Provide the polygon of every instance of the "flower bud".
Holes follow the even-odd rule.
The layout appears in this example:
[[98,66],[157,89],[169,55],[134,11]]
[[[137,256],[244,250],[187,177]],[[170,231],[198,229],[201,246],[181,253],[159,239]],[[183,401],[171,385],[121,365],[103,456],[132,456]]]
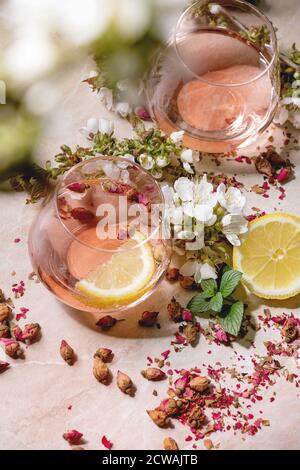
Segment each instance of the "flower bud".
[[191,428],[199,429],[205,422],[206,421],[206,417],[200,407],[196,406],[190,413],[188,417],[188,423]]
[[173,297],[167,307],[167,309],[169,316],[170,320],[175,321],[173,322],[178,322],[182,321],[182,312],[183,310],[181,306],[176,300],[174,297]]
[[10,338],[10,329],[9,325],[5,322],[1,324],[0,325],[0,338]]
[[103,348],[98,348],[94,355],[94,358],[98,357],[100,359],[104,362],[109,362],[112,360],[113,354],[111,349]]
[[111,328],[116,324],[117,320],[109,315],[107,315],[98,320],[99,321],[95,324],[98,326],[104,331],[108,331]]
[[184,336],[185,336],[188,343],[192,345],[196,343],[198,339],[199,335],[199,329],[191,323],[189,323],[184,327],[183,332]]
[[23,339],[27,340],[30,343],[34,342],[38,337],[40,333],[41,329],[40,325],[37,323],[29,323],[31,324],[26,324],[24,330],[23,335]]
[[0,361],[0,373],[4,372],[5,371],[9,368],[9,363],[2,361]]
[[164,412],[169,416],[173,416],[177,414],[178,412],[179,407],[177,402],[176,400],[172,398],[170,398],[163,400],[160,404],[159,409]]
[[158,427],[162,427],[166,426],[167,422],[168,416],[165,412],[158,409],[153,409],[155,410],[147,410],[147,412],[149,416],[152,420]]
[[166,374],[161,370],[157,368],[149,368],[142,371],[141,372],[141,373],[145,379],[152,381],[157,381],[162,380],[166,378]]
[[93,373],[95,378],[101,383],[107,385],[109,381],[109,370],[106,364],[97,356],[94,357]]
[[210,383],[210,379],[206,377],[202,377],[198,376],[200,377],[196,377],[190,380],[189,385],[191,389],[197,392],[202,393],[206,391],[209,387]]
[[188,378],[187,376],[183,376],[181,377],[175,381],[174,386],[175,386],[175,390],[177,395],[181,395],[185,390],[188,383]]
[[155,325],[159,314],[159,312],[144,311],[142,314],[141,318],[139,321],[139,325],[145,327],[151,327]]
[[4,320],[8,319],[9,316],[11,312],[11,308],[5,303],[0,303],[0,322],[4,321]]
[[171,268],[168,268],[166,275],[167,280],[172,281],[177,281],[179,278],[179,269],[174,267],[169,267]]
[[176,442],[173,438],[169,437],[168,437],[163,440],[164,450],[179,450],[179,448]]
[[73,365],[75,358],[74,351],[70,345],[64,340],[62,340],[61,343],[60,350],[60,354],[63,360],[69,365]]
[[133,395],[134,391],[134,386],[132,381],[130,377],[126,374],[120,371],[118,371],[117,374],[117,385],[120,390],[124,393],[129,395]]

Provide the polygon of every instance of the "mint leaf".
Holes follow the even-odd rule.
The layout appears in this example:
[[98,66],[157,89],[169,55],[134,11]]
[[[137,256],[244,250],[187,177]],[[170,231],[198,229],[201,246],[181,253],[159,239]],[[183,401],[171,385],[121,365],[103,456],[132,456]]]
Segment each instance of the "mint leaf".
[[194,314],[196,314],[210,310],[210,303],[205,297],[202,292],[199,294],[195,295],[190,301],[187,306],[187,310],[188,309]]
[[231,295],[238,285],[242,276],[242,273],[238,271],[233,270],[229,270],[224,273],[221,280],[220,287],[220,291],[223,297],[225,298]]
[[210,298],[214,296],[216,294],[217,290],[217,284],[216,280],[212,279],[201,280],[201,286],[203,290],[203,294],[205,297],[206,298]]
[[220,322],[226,332],[233,336],[237,336],[239,333],[241,326],[243,318],[244,312],[244,305],[241,301],[237,301],[233,304],[232,304],[227,315],[228,316],[222,317],[220,315]]
[[209,303],[210,309],[216,312],[220,312],[222,308],[223,304],[223,297],[221,293],[222,292],[218,292],[210,301]]

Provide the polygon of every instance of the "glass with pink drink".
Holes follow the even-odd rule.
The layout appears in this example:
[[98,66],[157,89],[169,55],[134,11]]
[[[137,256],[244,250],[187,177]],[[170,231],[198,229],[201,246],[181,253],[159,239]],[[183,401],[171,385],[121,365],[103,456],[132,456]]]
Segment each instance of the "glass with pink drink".
[[169,134],[175,131],[184,130],[184,142],[187,146],[206,152],[221,153],[248,146],[270,125],[276,110],[280,88],[277,43],[274,29],[270,21],[254,6],[239,0],[219,0],[215,2],[198,1],[186,10],[178,21],[175,32],[163,50],[156,56],[147,81],[147,98],[152,115],[162,130]]

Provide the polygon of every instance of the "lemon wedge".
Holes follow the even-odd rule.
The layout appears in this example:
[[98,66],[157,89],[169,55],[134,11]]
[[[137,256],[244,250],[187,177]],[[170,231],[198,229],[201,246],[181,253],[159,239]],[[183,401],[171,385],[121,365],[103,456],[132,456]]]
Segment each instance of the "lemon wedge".
[[294,296],[300,293],[300,218],[284,213],[277,213],[264,216],[254,220],[249,225],[249,232],[244,236],[240,247],[235,247],[233,253],[233,267],[243,273],[242,282],[248,287],[250,291],[260,297],[270,299],[286,299]]
[[153,276],[155,269],[155,262],[150,245],[145,240],[141,233],[135,233],[134,238],[124,243],[121,250],[113,254],[107,262],[98,266],[95,270],[91,271],[85,278],[76,283],[76,289],[91,300],[93,304],[102,307],[117,305],[128,304],[142,296],[149,288],[149,284]]

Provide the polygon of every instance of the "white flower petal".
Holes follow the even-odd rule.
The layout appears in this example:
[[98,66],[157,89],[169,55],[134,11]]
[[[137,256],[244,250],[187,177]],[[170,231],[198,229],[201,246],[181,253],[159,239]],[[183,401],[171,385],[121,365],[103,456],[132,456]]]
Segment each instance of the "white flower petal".
[[191,251],[198,251],[203,249],[204,245],[204,236],[197,236],[195,240],[192,242],[187,242],[185,245],[186,250]]
[[99,121],[99,129],[100,133],[105,134],[111,135],[114,131],[114,121],[109,120],[101,118]]
[[211,207],[207,205],[203,204],[199,204],[194,207],[194,217],[198,220],[205,223],[206,222],[208,222],[213,216],[213,212]]
[[184,170],[188,173],[190,174],[194,174],[194,172],[190,164],[186,162],[184,162],[183,165]]
[[177,193],[181,200],[185,202],[194,200],[193,199],[193,191],[194,185],[192,181],[185,177],[181,177],[175,181],[174,186],[175,192]]
[[173,132],[170,136],[171,141],[174,143],[178,143],[182,141],[184,135],[184,131],[179,131],[177,132]]
[[106,87],[102,87],[97,94],[97,95],[102,103],[104,104],[109,111],[112,109],[113,105],[113,91],[110,89]]
[[169,163],[166,157],[160,157],[156,158],[156,163],[158,167],[162,168],[166,167]]
[[203,263],[200,269],[201,273],[201,277],[203,280],[208,279],[217,279],[217,276],[216,269],[209,264],[207,263]]
[[226,235],[227,240],[234,246],[240,246],[241,244],[241,242],[239,238],[236,234],[230,233]]
[[183,150],[180,156],[182,162],[193,163],[193,153],[191,149],[185,149],[187,150]]
[[145,154],[141,154],[138,159],[142,167],[147,170],[151,170],[153,168],[154,164],[154,160],[152,157]]
[[180,230],[182,230],[183,216],[183,211],[182,207],[175,207],[169,209],[169,214],[170,220],[172,224],[180,226]]
[[163,192],[164,200],[166,205],[170,206],[172,205],[174,201],[174,197],[175,193],[173,189],[169,185],[165,184],[161,186],[162,194]]
[[193,260],[188,260],[180,269],[179,271],[182,276],[192,276],[194,275],[198,264],[197,261]]
[[114,107],[114,111],[119,114],[120,114],[121,117],[126,118],[131,111],[131,107],[130,107],[129,103],[125,102],[118,102]]

